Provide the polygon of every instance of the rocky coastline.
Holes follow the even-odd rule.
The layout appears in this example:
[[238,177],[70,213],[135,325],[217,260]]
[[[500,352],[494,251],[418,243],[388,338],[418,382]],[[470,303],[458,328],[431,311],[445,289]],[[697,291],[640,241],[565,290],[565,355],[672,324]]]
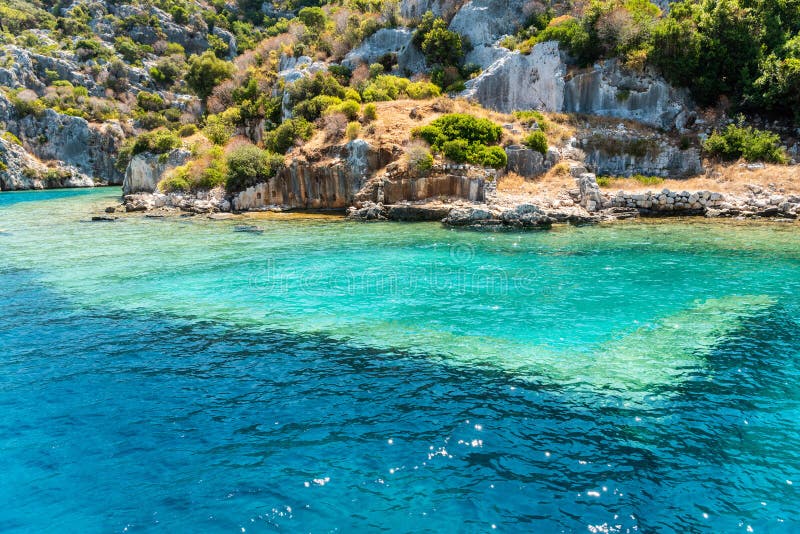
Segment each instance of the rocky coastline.
[[[800,211],[800,195],[784,194],[779,191],[754,185],[748,187],[747,194],[733,194],[710,191],[675,191],[667,189],[639,192],[607,192],[600,189],[593,173],[581,173],[575,179],[575,187],[550,196],[526,196],[501,193],[489,188],[484,199],[478,201],[450,196],[387,203],[368,200],[355,202],[346,209],[311,210],[345,214],[348,219],[358,221],[438,221],[449,227],[477,229],[547,229],[557,224],[583,225],[641,218],[696,217],[743,220],[795,221]],[[234,210],[235,199],[220,189],[196,194],[141,192],[124,195],[121,204],[107,208],[107,214],[140,213],[151,215],[210,215],[218,218],[222,214],[263,212],[293,212],[310,210],[283,205],[273,205],[247,210]]]

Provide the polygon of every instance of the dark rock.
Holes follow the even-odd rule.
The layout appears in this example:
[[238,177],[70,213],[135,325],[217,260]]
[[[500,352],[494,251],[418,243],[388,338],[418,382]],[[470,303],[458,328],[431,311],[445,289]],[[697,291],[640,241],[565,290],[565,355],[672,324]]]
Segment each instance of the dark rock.
[[452,208],[445,205],[406,205],[401,204],[386,206],[388,219],[398,221],[440,221],[447,217]]

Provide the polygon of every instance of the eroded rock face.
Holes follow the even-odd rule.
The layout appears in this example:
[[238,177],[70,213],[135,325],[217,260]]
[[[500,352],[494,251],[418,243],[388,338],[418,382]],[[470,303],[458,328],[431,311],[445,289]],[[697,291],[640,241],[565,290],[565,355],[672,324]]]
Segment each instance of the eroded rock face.
[[123,194],[128,195],[135,193],[153,193],[157,191],[157,185],[163,178],[166,172],[185,163],[191,156],[191,152],[184,149],[176,149],[168,153],[160,155],[147,152],[135,155],[128,164],[123,183]]
[[597,211],[603,207],[604,199],[596,180],[596,175],[593,173],[582,173],[576,180],[577,185],[580,193],[580,204],[589,212]]
[[101,96],[105,89],[97,85],[92,77],[81,72],[80,66],[76,62],[71,60],[43,55],[12,45],[6,45],[3,50],[13,58],[12,64],[0,69],[0,85],[16,88],[23,87],[34,90],[40,95],[51,82],[47,71],[57,73],[58,79],[69,81],[74,85],[86,87],[90,93],[96,96]]
[[651,73],[634,73],[625,71],[617,60],[606,60],[598,63],[588,71],[578,72],[565,83],[563,111],[614,117],[633,120],[658,128],[671,129],[676,126],[676,121],[682,113],[691,107],[688,95],[685,91],[673,88],[662,78]]
[[23,147],[12,141],[0,137],[0,186],[0,190],[17,190],[76,187],[91,187],[95,185],[94,180],[73,167],[59,164],[49,167],[29,155]]
[[267,182],[258,184],[233,196],[233,209],[238,211],[276,208],[285,209],[337,209],[344,210],[352,204],[354,199],[373,173],[398,157],[398,152],[389,148],[374,148],[363,140],[355,140],[346,145],[331,147],[327,153],[313,156],[294,157],[287,166]]
[[43,173],[46,169],[40,162],[30,157],[26,151],[20,146],[15,143],[0,137],[0,172],[0,190],[43,189],[44,185],[41,180],[35,179],[31,172]]
[[46,109],[41,116],[29,115],[7,124],[8,130],[20,138],[28,152],[43,160],[56,160],[74,167],[84,174],[112,184],[122,183],[122,175],[114,166],[119,148],[125,137],[120,125],[114,122],[107,122],[100,125],[92,125],[82,118],[58,113],[51,109]]
[[481,54],[480,49],[492,46],[498,39],[504,35],[514,34],[525,21],[525,17],[522,13],[526,2],[522,0],[510,0],[502,2],[495,0],[470,0],[463,5],[453,18],[450,24],[450,29],[460,34],[468,39],[474,49],[466,56],[466,61],[485,66],[480,60]]
[[699,148],[695,147],[681,148],[674,139],[653,131],[645,133],[632,132],[622,127],[616,129],[598,128],[582,133],[580,141],[574,141],[575,147],[581,149],[585,155],[584,162],[598,174],[616,176],[630,176],[640,174],[648,176],[679,177],[696,175],[703,171]]
[[666,129],[681,128],[690,120],[692,105],[687,92],[670,86],[664,79],[651,73],[632,73],[622,68],[617,60],[603,61],[588,69],[568,71],[567,58],[562,54],[556,41],[536,44],[529,55],[514,52],[495,46],[474,49],[474,60],[486,67],[480,75],[466,84],[467,88],[460,96],[474,100],[486,107],[504,112],[529,109],[535,109],[552,112],[574,112],[634,120],[653,127]]
[[546,154],[518,145],[512,145],[505,148],[508,160],[507,167],[508,170],[526,178],[531,178],[539,176],[545,173],[557,163],[560,157],[558,151],[551,147]]
[[547,42],[536,45],[528,56],[516,51],[512,52],[498,47],[494,49],[499,58],[490,65],[477,77],[466,84],[467,88],[460,96],[477,101],[486,107],[504,112],[527,109],[538,109],[548,111],[561,111],[564,105],[564,95],[566,64],[562,59],[557,42]]
[[419,50],[412,44],[413,30],[406,28],[382,28],[369,37],[358,47],[347,54],[341,64],[353,69],[362,63],[371,64],[376,62],[382,57],[388,54],[396,54],[400,71],[419,72],[425,69],[425,59]]

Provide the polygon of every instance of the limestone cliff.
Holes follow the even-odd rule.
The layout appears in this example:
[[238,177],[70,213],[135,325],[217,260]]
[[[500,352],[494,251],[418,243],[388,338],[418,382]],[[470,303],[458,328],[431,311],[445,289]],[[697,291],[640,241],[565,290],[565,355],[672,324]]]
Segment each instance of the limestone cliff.
[[169,170],[184,164],[191,157],[191,152],[183,149],[177,149],[165,154],[154,154],[147,152],[135,155],[128,164],[123,181],[123,195],[142,192],[152,193],[156,191],[158,184]]

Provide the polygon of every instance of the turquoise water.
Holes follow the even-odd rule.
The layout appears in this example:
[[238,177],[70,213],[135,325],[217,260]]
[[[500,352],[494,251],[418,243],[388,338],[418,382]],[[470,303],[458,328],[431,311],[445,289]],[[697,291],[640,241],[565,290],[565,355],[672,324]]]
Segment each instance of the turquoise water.
[[238,220],[127,217],[110,223],[85,222],[115,200],[118,190],[0,193],[0,531],[366,531],[640,531],[793,532],[800,526],[800,301],[800,234],[796,225],[742,225],[699,222],[626,224],[524,233],[479,233],[449,230],[437,224],[351,223],[332,217],[274,216],[245,221],[265,228],[262,234],[234,232]]

